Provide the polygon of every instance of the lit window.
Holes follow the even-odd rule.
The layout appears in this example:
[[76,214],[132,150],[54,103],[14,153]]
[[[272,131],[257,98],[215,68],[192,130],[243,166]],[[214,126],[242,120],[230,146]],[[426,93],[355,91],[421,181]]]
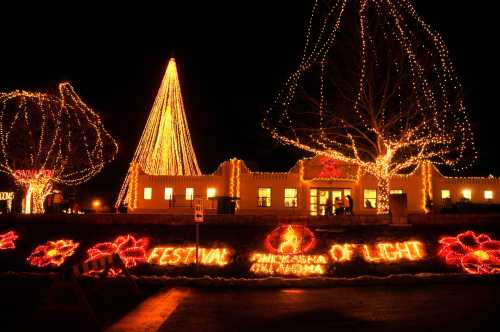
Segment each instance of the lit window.
[[348,196],[352,196],[351,193],[351,189],[344,189],[344,197],[350,195]]
[[488,190],[484,191],[484,199],[487,200],[492,200],[493,198],[493,191],[491,190]]
[[164,196],[165,200],[172,200],[173,196],[173,188],[165,188]]
[[186,188],[185,195],[185,199],[188,200],[193,200],[194,194],[194,189],[192,188]]
[[403,194],[403,190],[401,189],[393,189],[395,190],[390,190],[390,194]]
[[207,188],[207,198],[212,198],[216,196],[216,189],[214,188]]
[[451,197],[451,195],[450,190],[441,190],[441,198],[444,199],[450,199]]
[[462,190],[462,197],[467,200],[471,200],[472,196],[471,191],[470,189],[466,189]]
[[285,188],[284,193],[284,199],[285,207],[297,207],[297,189],[295,188]]
[[317,216],[318,213],[317,208],[317,202],[318,190],[316,189],[310,189],[310,215],[313,216]]
[[148,187],[146,188],[144,188],[144,199],[147,200],[151,200],[152,198],[152,188]]
[[364,207],[367,208],[376,208],[377,193],[376,190],[372,189],[364,189]]
[[271,205],[271,188],[258,188],[258,201],[257,203],[258,207],[270,207]]

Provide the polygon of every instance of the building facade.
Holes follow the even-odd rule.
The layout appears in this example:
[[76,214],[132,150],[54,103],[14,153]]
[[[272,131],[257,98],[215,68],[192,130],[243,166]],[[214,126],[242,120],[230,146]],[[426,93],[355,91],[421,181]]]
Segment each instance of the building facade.
[[[251,171],[242,160],[234,159],[223,162],[213,174],[197,176],[159,176],[145,174],[137,164],[132,164],[129,193],[127,198],[128,212],[136,213],[192,214],[194,199],[202,198],[206,214],[216,213],[217,203],[216,198],[222,196],[236,198],[236,214],[245,215],[268,215],[272,214],[306,216],[315,216],[328,214],[328,206],[338,198],[344,202],[347,195],[352,196],[353,214],[375,214],[377,201],[377,179],[371,175],[366,174],[357,166],[319,156],[300,160],[287,172],[276,173]],[[391,193],[406,193],[408,213],[424,213],[429,199],[436,206],[441,206],[449,202],[456,202],[464,199],[476,203],[500,203],[500,179],[492,177],[483,178],[475,177],[463,178],[443,176],[431,163],[425,163],[410,174],[394,176],[390,183]]]

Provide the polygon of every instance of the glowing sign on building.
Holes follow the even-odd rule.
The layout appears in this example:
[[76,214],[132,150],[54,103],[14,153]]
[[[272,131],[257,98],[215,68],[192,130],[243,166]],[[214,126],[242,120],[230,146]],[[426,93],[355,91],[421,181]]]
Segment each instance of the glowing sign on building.
[[[147,260],[151,264],[166,266],[170,265],[175,266],[194,264],[196,263],[196,249],[194,246],[184,247],[164,246],[166,247],[156,247],[152,249]],[[209,266],[224,266],[229,263],[230,255],[230,250],[227,248],[199,248],[199,264]]]
[[250,271],[256,274],[274,275],[272,274],[301,276],[314,275],[321,275],[326,273],[328,261],[328,255],[310,255],[306,253],[313,249],[316,243],[315,235],[306,227],[299,225],[283,225],[273,230],[265,239],[264,244],[269,253],[253,253],[250,257],[251,266]]

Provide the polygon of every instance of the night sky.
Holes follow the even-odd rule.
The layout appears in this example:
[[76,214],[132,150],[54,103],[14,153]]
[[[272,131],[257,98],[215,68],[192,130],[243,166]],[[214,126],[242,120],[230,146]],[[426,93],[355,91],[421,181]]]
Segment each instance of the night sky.
[[[103,198],[109,205],[113,203],[132,157],[170,57],[176,57],[193,144],[203,173],[212,173],[221,162],[232,157],[244,159],[253,170],[282,171],[289,169],[304,153],[276,145],[259,126],[263,114],[289,73],[295,68],[302,49],[305,21],[309,15],[311,0],[255,0],[250,2],[232,1],[189,2],[185,1],[163,1],[164,5],[143,1],[131,6],[122,1],[116,6],[72,2],[64,7],[23,5],[16,8],[2,8],[0,24],[2,43],[0,47],[0,92],[16,89],[55,91],[59,81],[69,80],[84,101],[102,115],[105,126],[119,142],[120,150],[117,159],[100,174],[78,189],[83,201],[96,197]],[[462,79],[479,151],[479,161],[468,174],[500,176],[500,158],[497,152],[498,110],[498,84],[497,23],[494,10],[488,10],[482,5],[450,0],[415,0],[416,9],[447,41],[458,73]]]

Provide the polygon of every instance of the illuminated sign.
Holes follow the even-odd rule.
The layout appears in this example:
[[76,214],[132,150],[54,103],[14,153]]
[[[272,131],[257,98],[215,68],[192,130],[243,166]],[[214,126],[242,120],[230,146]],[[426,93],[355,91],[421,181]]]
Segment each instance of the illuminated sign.
[[492,240],[489,235],[485,234],[476,235],[473,231],[468,231],[453,237],[446,236],[439,239],[440,246],[438,254],[449,265],[460,267],[466,272],[472,274],[493,274],[500,273],[500,241]]
[[80,244],[71,240],[62,239],[55,241],[48,241],[46,244],[37,246],[30,255],[27,259],[28,263],[33,266],[41,267],[52,266],[59,266],[63,264],[66,258],[72,256],[79,245]]
[[309,255],[305,254],[314,248],[316,241],[314,234],[306,227],[299,225],[283,225],[273,230],[265,239],[264,244],[267,249],[270,253],[253,253],[250,257],[251,266],[250,271],[256,274],[274,275],[272,274],[301,276],[326,274],[328,259],[328,255]]
[[250,271],[256,274],[265,274],[270,275],[274,274],[285,275],[291,275],[302,276],[318,274],[320,275],[326,273],[326,266],[328,262],[328,257],[325,255],[282,255],[259,253],[254,253],[249,260],[253,263],[250,269]]
[[[147,260],[147,263],[164,266],[169,265],[174,266],[194,264],[196,263],[196,247],[192,246],[188,247],[180,247],[167,246],[163,247],[156,247],[152,249]],[[226,266],[229,262],[230,254],[230,250],[226,248],[199,248],[199,264],[209,266]]]
[[418,241],[405,241],[403,242],[393,242],[395,243],[386,242],[376,243],[375,245],[359,244],[333,244],[329,251],[332,261],[340,263],[353,260],[351,259],[357,254],[361,254],[365,261],[372,263],[384,263],[395,262],[403,260],[416,261],[424,258],[424,246],[422,242]]
[[16,248],[15,244],[15,240],[19,237],[18,236],[15,231],[9,231],[9,232],[2,234],[0,234],[0,250],[14,249]]
[[[148,238],[143,238],[136,240],[135,237],[129,234],[129,235],[117,237],[114,242],[105,242],[99,243],[87,250],[88,258],[85,263],[96,260],[102,257],[109,256],[115,253],[117,253],[127,269],[142,263],[146,263],[146,252],[149,242]],[[114,276],[122,273],[121,269],[113,267],[109,271],[109,275]],[[88,271],[88,274],[93,274],[102,272],[102,270],[97,270]]]

